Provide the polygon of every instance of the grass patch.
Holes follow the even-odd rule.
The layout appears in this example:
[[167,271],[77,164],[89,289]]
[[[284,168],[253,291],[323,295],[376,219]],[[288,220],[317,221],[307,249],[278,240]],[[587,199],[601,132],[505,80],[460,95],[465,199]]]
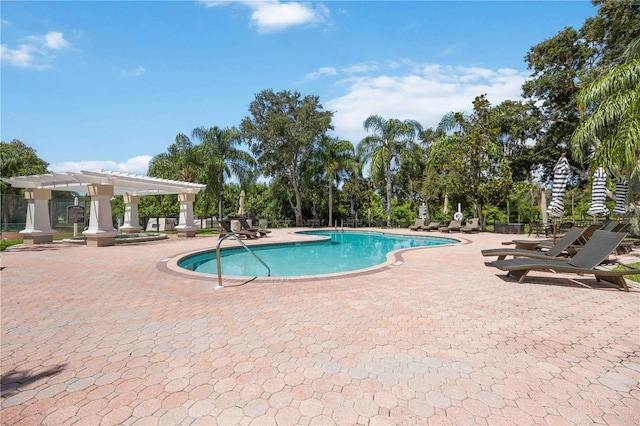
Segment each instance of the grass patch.
[[[11,239],[6,239],[0,240],[0,251],[3,251],[7,248],[14,245],[22,244],[25,240],[22,238],[15,238]],[[53,236],[53,240],[62,240],[68,238],[69,238],[73,235],[71,234],[57,234]]]
[[[640,283],[640,274],[636,274],[634,275],[626,275],[625,278]],[[631,267],[635,269],[640,269],[640,262],[636,262],[634,263],[626,265],[630,267]],[[627,268],[623,266],[618,266],[614,269],[617,270],[626,270]]]
[[7,247],[15,245],[20,244],[23,242],[23,238],[17,238],[13,239],[6,239],[0,240],[0,251],[4,251]]

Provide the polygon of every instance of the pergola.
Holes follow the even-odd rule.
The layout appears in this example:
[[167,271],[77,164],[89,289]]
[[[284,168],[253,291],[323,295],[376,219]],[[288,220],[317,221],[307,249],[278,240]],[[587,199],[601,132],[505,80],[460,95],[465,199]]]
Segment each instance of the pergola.
[[150,177],[126,173],[101,170],[45,174],[5,178],[1,179],[15,188],[25,188],[25,198],[28,203],[25,229],[21,232],[25,243],[30,244],[51,242],[56,231],[51,228],[48,202],[51,198],[51,190],[85,193],[91,197],[89,228],[83,232],[87,240],[87,245],[100,247],[114,245],[116,236],[118,232],[113,226],[110,199],[115,195],[123,195],[125,206],[124,224],[119,230],[129,233],[139,232],[138,206],[141,196],[148,195],[178,194],[180,205],[179,224],[176,228],[180,237],[195,237],[196,228],[193,215],[193,204],[196,194],[204,189],[206,185]]

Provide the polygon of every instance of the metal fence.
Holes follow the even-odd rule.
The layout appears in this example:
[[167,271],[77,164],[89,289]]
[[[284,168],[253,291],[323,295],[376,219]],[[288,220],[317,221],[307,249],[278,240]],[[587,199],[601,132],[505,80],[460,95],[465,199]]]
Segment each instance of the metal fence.
[[[23,230],[26,225],[26,219],[28,202],[22,196],[11,194],[0,194],[1,216],[0,225],[0,229],[5,232]],[[73,224],[67,223],[67,207],[74,205],[75,200],[72,198],[61,198],[53,197],[49,202],[50,222],[52,228],[61,231],[73,229]],[[78,197],[78,205],[87,208],[90,202],[90,198],[85,196]],[[88,225],[88,215],[85,218],[85,225]]]

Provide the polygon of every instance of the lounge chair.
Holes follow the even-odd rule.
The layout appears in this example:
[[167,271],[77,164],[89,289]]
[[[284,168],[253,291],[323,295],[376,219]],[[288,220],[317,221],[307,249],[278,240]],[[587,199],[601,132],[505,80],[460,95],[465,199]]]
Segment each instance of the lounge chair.
[[252,227],[248,224],[247,220],[243,218],[242,217],[239,221],[242,228],[242,230],[247,231],[254,232],[258,234],[258,236],[263,237],[268,236],[266,235],[272,231],[269,230]]
[[613,231],[613,230],[618,224],[618,222],[614,220],[606,220],[601,224],[601,228],[600,229],[608,231]]
[[438,228],[439,231],[448,233],[454,231],[460,231],[461,227],[461,221],[453,220],[448,224],[450,225],[446,226],[442,226]]
[[640,269],[614,270],[601,269],[601,265],[620,244],[627,234],[621,233],[596,230],[594,234],[580,251],[568,261],[549,259],[519,258],[494,261],[486,264],[507,272],[512,276],[522,283],[530,271],[565,273],[583,274],[594,275],[598,281],[603,280],[612,283],[628,292],[629,290],[623,275],[640,274]]
[[417,218],[412,226],[409,227],[410,230],[414,231],[418,231],[424,224],[425,219],[423,218]]
[[546,259],[551,259],[556,258],[562,254],[581,237],[584,232],[583,228],[576,227],[572,228],[551,247],[547,251],[520,249],[507,248],[487,249],[481,251],[483,256],[498,256],[498,260],[503,260],[506,256],[523,257]]
[[460,230],[462,232],[468,232],[470,233],[475,232],[479,232],[479,219],[477,218],[471,218],[473,219],[469,219],[466,223],[465,226],[461,227]]
[[432,221],[427,225],[421,226],[419,229],[422,231],[436,231],[441,225],[441,223]]
[[[595,231],[595,230],[600,229],[608,231],[612,231],[612,229],[604,229],[603,224],[593,224],[588,226],[576,241],[573,245],[567,248],[569,255],[574,255],[579,247],[585,244]],[[546,239],[539,242],[539,248],[545,248],[550,249],[554,244],[552,239]]]
[[220,221],[220,224],[223,230],[220,234],[220,238],[228,234],[235,234],[246,239],[254,238],[258,238],[258,233],[253,231],[241,230],[235,232],[231,229],[229,221]]

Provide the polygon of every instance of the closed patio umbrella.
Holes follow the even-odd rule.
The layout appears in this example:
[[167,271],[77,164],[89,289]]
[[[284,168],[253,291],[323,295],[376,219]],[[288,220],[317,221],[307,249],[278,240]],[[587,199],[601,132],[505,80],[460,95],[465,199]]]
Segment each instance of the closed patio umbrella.
[[586,213],[592,216],[605,216],[609,214],[609,210],[604,203],[606,199],[606,181],[607,175],[602,166],[598,167],[598,168],[593,176],[592,191],[592,199],[591,206]]
[[448,194],[445,194],[443,210],[443,214],[445,217],[445,219],[449,211],[449,203]]
[[547,210],[547,212],[554,217],[559,218],[563,216],[564,210],[564,204],[563,202],[566,190],[566,187],[570,171],[570,167],[567,159],[564,153],[563,153],[554,168],[554,172],[551,201]]
[[238,216],[244,216],[244,209],[245,199],[246,195],[244,190],[242,190],[239,197],[239,205]]
[[629,190],[629,187],[627,182],[619,178],[616,182],[616,206],[614,207],[613,212],[615,215],[622,216],[626,215],[627,211],[627,198]]

